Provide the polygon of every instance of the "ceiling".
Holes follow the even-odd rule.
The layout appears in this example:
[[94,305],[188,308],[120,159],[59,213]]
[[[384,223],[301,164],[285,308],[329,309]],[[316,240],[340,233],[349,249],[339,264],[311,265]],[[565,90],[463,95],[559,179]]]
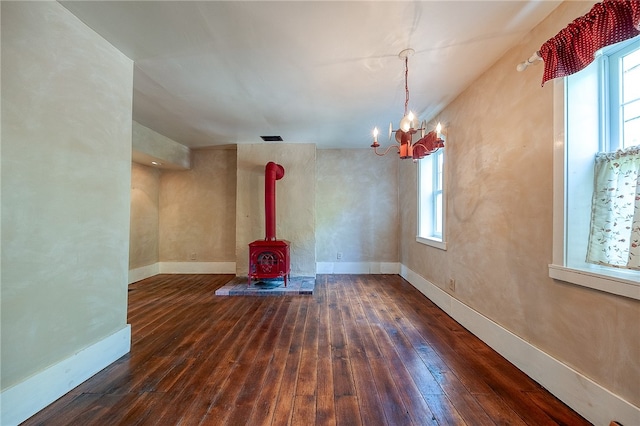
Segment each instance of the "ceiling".
[[[416,51],[409,59],[409,108],[422,119],[430,120],[463,90],[558,5],[557,1],[319,1],[61,1],[65,7],[135,62],[133,105],[133,120],[191,148],[243,143],[264,143],[260,136],[281,136],[286,143],[315,143],[318,148],[368,148],[372,130],[376,125],[385,134],[391,120],[397,126],[404,111],[404,62],[397,55],[407,47]],[[528,58],[532,52],[522,52],[522,60]]]

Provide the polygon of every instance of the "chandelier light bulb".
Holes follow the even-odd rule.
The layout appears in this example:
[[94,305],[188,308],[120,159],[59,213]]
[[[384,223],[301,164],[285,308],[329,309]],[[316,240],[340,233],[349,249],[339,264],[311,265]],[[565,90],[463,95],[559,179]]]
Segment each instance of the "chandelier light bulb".
[[440,122],[439,121],[436,127],[436,130],[435,130],[437,138],[442,139],[443,139],[442,130],[442,126]]
[[412,117],[413,114],[411,112],[405,116],[400,122],[400,128],[403,132],[407,132],[411,129],[412,125],[413,118]]
[[377,139],[379,132],[376,126],[373,131],[374,141],[375,142],[379,141]]
[[400,123],[400,129],[405,133],[410,131],[410,130],[418,127],[417,118],[413,113],[412,111],[408,111],[410,112],[404,117],[403,118]]

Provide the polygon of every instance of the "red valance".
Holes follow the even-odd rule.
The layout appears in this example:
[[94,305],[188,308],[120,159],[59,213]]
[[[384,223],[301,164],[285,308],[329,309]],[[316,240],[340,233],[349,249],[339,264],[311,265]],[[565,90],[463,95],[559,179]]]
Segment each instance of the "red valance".
[[573,74],[583,69],[593,61],[595,52],[603,47],[623,41],[640,34],[640,0],[606,0],[600,3],[595,4],[589,13],[576,19],[556,35],[541,46],[539,53],[545,63],[542,85],[548,80]]

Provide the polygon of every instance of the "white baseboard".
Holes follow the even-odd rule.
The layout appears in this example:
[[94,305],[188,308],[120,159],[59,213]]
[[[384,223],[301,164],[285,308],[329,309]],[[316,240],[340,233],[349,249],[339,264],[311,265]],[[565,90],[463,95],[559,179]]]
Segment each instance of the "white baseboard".
[[414,286],[455,320],[483,341],[573,409],[595,425],[607,426],[614,419],[624,425],[640,425],[640,408],[632,404],[519,337],[453,297],[402,264],[400,275]]
[[129,277],[129,284],[151,277],[160,273],[160,265],[157,261],[156,263],[138,268],[129,270],[128,279]]
[[[236,274],[236,262],[159,262],[154,264],[130,270],[129,273],[129,284],[160,274]],[[396,262],[318,262],[316,265],[316,274],[400,274],[400,264]],[[304,276],[309,276],[309,274],[301,274]]]
[[400,274],[400,264],[395,262],[316,262],[316,268],[317,274]]
[[14,426],[27,419],[130,351],[131,339],[131,325],[126,325],[123,329],[88,347],[52,366],[5,390],[0,393],[0,400],[1,414],[0,423],[4,426]]
[[236,266],[235,262],[158,262],[153,264],[138,268],[129,270],[129,284],[160,274],[236,274],[235,270]]
[[165,274],[236,274],[236,262],[160,262],[160,273]]

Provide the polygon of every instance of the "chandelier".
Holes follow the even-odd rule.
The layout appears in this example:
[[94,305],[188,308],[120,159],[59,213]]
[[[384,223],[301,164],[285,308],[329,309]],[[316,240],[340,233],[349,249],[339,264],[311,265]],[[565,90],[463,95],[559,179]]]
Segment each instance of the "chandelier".
[[[396,144],[390,146],[382,153],[378,152],[379,143],[378,142],[378,128],[374,128],[373,134],[374,140],[371,146],[374,150],[375,154],[381,156],[386,155],[390,149],[395,147],[398,151],[400,158],[405,159],[411,158],[416,161],[444,147],[444,141],[441,134],[441,126],[439,122],[434,131],[426,132],[427,126],[426,120],[419,124],[418,118],[408,108],[409,100],[408,77],[408,59],[415,51],[410,48],[401,51],[398,56],[405,61],[405,96],[404,115],[399,124],[399,129],[394,130],[391,122],[389,126],[389,141],[394,133]],[[414,136],[420,131],[420,138],[415,142],[413,142]]]

